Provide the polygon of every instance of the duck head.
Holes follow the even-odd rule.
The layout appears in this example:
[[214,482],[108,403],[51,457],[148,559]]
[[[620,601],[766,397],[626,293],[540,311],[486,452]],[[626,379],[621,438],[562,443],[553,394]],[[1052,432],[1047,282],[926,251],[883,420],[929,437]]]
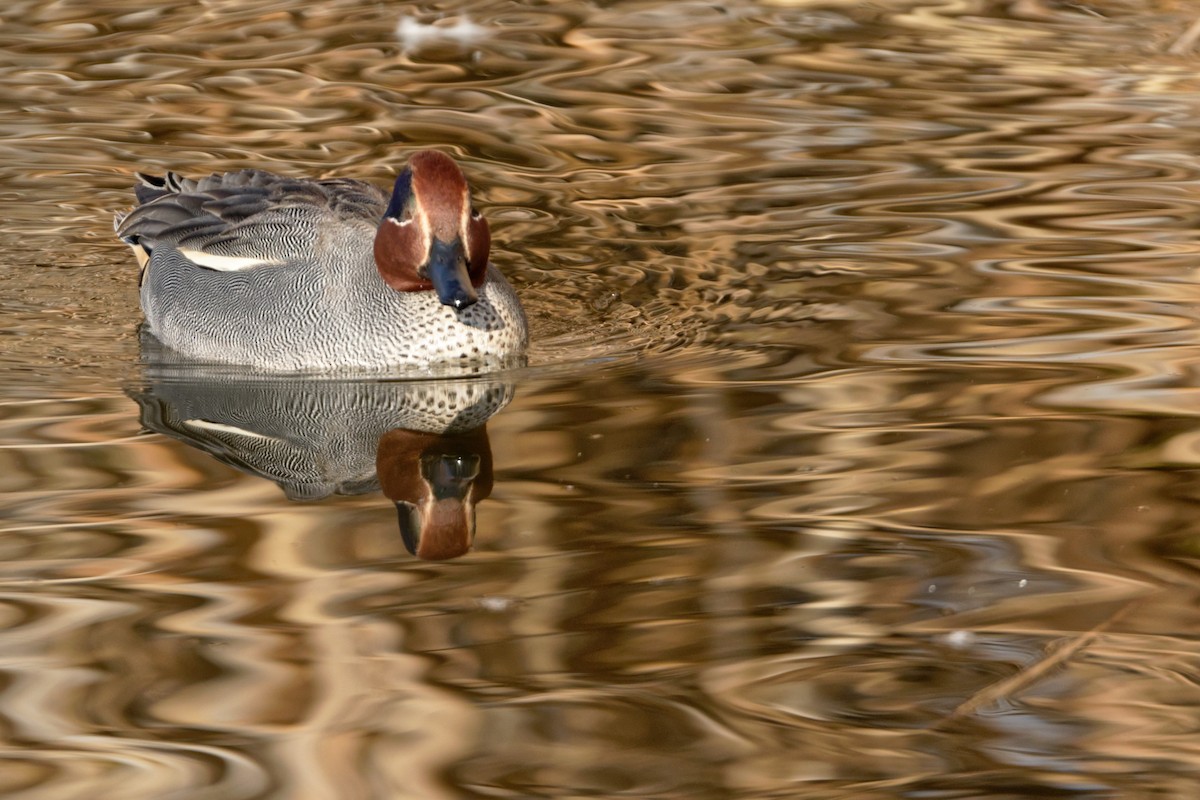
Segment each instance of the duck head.
[[397,291],[435,291],[440,302],[461,311],[477,301],[476,289],[484,282],[490,246],[490,234],[487,222],[472,206],[469,189],[461,170],[449,156],[437,151],[421,151],[414,155],[397,179],[391,199],[375,238],[374,255],[377,267],[386,284]]

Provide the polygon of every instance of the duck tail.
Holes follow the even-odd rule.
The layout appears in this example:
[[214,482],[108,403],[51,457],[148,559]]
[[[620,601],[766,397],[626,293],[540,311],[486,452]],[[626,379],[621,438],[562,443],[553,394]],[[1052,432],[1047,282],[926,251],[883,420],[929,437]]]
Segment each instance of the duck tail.
[[135,176],[140,182],[133,188],[139,204],[144,204],[165,196],[193,190],[196,185],[195,181],[185,178],[173,172],[168,172],[163,176],[158,176],[137,172]]

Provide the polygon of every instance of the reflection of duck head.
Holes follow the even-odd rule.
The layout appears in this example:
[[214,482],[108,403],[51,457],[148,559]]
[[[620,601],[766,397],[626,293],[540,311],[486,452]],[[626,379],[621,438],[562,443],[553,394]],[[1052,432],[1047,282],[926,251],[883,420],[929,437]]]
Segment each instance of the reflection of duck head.
[[460,556],[469,551],[474,537],[476,504],[490,495],[493,483],[492,456],[485,426],[474,430],[455,434],[438,435],[407,430],[391,430],[380,439],[376,462],[379,481],[385,495],[396,504],[401,534],[407,549],[419,558],[430,560],[443,560]]

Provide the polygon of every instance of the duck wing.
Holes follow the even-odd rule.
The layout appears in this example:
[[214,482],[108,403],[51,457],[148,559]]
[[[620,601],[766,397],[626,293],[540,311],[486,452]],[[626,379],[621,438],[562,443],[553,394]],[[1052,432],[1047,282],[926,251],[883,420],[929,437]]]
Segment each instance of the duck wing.
[[387,193],[367,183],[349,179],[305,180],[290,178],[259,170],[243,170],[194,180],[171,173],[161,177],[138,174],[140,182],[135,188],[139,206],[115,219],[116,234],[134,249],[143,268],[156,248],[167,245],[201,268],[219,271],[240,271],[310,258],[322,227],[332,224],[376,229],[387,205]]

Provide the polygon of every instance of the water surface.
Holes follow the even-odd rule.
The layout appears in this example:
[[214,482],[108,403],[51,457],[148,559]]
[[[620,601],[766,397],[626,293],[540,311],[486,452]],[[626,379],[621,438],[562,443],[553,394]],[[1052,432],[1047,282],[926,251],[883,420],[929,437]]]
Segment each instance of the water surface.
[[[1190,797],[1200,769],[1198,598],[1197,232],[1200,108],[1189,4],[678,2],[550,3],[16,2],[0,10],[0,278],[0,504],[0,794],[12,798],[343,798]],[[298,175],[343,175],[387,183],[412,149],[440,146],[461,160],[493,229],[494,259],[519,289],[532,320],[529,367],[462,380],[263,379],[233,371],[142,367],[134,260],[111,232],[112,213],[130,205],[133,171],[201,173],[252,166]],[[435,524],[413,511],[434,494],[475,522]],[[450,560],[414,559],[404,538],[420,540]]]

